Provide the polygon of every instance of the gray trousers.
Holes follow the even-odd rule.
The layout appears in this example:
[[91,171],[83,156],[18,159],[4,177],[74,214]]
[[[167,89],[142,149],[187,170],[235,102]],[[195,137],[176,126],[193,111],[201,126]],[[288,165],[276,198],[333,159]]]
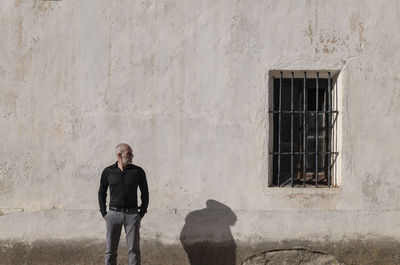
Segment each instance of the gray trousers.
[[105,265],[117,265],[117,252],[120,238],[121,234],[122,226],[124,226],[126,235],[128,249],[129,251],[129,265],[141,265],[140,242],[140,237],[139,233],[141,217],[138,213],[128,213],[117,212],[109,210],[106,216],[106,221],[107,235],[106,242]]

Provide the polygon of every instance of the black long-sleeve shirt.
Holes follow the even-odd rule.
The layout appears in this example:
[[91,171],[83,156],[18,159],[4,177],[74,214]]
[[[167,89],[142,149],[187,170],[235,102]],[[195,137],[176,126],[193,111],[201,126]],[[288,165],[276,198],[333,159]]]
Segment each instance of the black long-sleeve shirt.
[[137,195],[137,188],[139,187],[141,194],[141,199],[140,214],[143,216],[147,211],[149,200],[149,195],[147,182],[145,172],[141,167],[131,164],[126,166],[122,172],[118,166],[118,161],[116,163],[105,168],[102,173],[99,187],[98,196],[100,211],[104,217],[107,213],[106,207],[107,187],[110,191],[110,207],[121,208],[138,208]]

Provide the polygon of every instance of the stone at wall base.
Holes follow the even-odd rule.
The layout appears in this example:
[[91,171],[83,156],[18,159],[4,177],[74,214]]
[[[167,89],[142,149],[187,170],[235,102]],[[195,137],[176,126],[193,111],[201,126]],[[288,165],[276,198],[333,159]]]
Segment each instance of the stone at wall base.
[[344,265],[344,263],[339,262],[334,256],[324,253],[311,251],[306,249],[283,249],[281,250],[276,250],[264,252],[258,255],[253,256],[246,260],[242,265],[280,265],[284,264],[299,265]]

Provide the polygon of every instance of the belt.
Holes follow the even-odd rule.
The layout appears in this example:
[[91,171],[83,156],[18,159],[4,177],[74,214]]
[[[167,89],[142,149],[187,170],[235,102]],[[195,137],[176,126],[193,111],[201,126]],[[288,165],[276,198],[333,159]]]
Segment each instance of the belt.
[[121,208],[109,207],[110,210],[118,212],[127,213],[137,213],[138,211],[139,210],[135,207],[136,208]]

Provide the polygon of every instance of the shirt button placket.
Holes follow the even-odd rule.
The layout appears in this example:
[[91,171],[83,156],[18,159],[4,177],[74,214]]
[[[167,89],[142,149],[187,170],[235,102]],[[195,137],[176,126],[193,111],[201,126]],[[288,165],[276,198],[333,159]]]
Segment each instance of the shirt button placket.
[[[124,210],[126,207],[125,198],[125,170],[124,170],[121,175],[122,177],[123,193],[123,206]],[[123,220],[122,218],[122,223],[125,224],[125,218],[126,216],[124,211],[122,213]]]
[[121,176],[122,178],[123,194],[122,199],[123,197],[123,208],[126,208],[125,201],[125,177],[124,179],[125,175],[125,172],[122,172]]

